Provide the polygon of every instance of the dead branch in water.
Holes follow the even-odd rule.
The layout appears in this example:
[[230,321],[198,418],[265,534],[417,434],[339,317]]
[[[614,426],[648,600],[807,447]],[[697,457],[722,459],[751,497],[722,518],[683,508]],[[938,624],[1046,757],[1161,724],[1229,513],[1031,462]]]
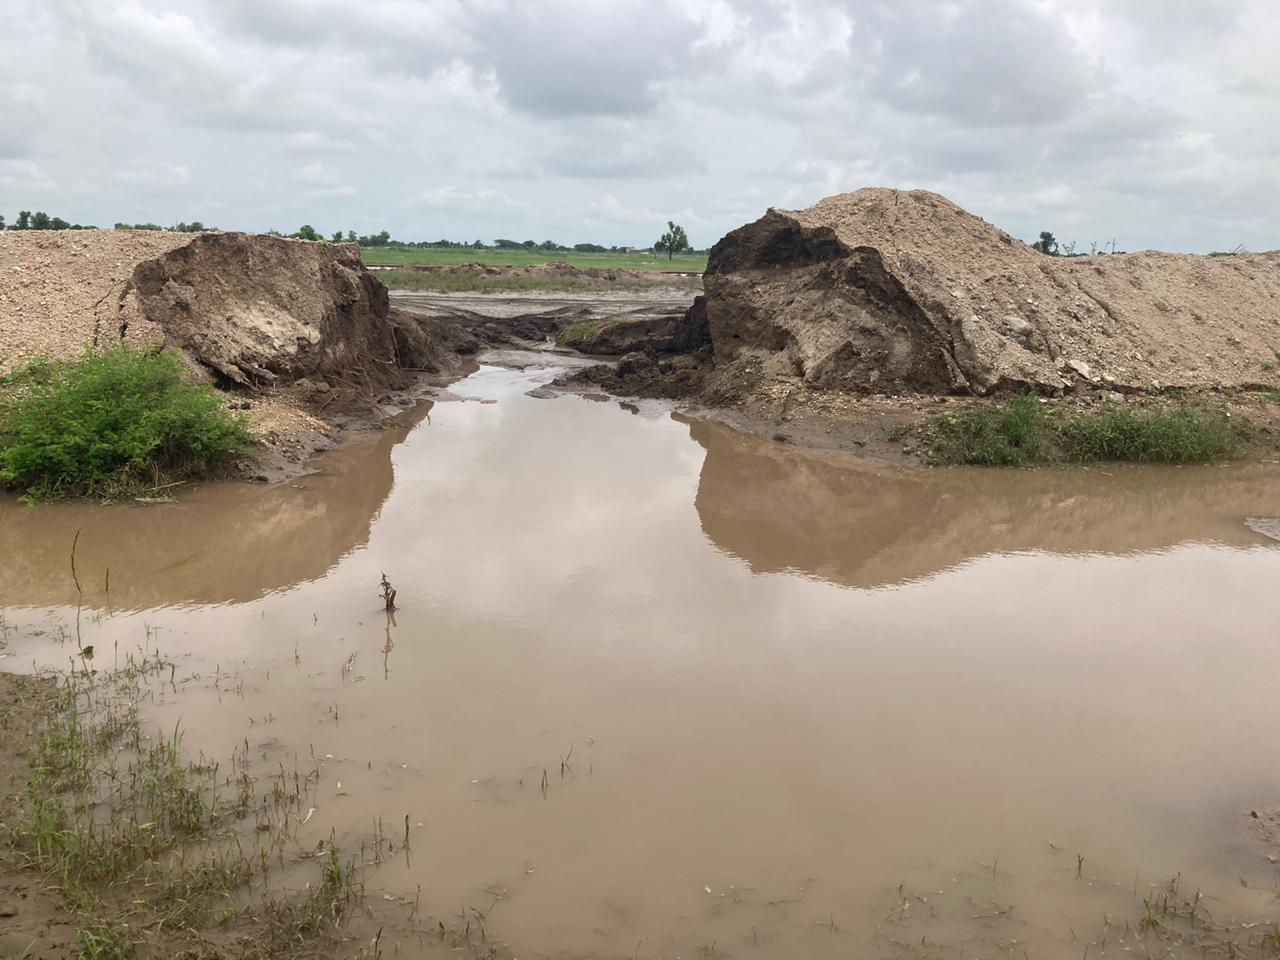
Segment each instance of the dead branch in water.
[[384,573],[382,573],[380,582],[381,590],[381,595],[384,601],[386,611],[389,613],[395,612],[396,608],[395,600],[397,592],[389,581]]

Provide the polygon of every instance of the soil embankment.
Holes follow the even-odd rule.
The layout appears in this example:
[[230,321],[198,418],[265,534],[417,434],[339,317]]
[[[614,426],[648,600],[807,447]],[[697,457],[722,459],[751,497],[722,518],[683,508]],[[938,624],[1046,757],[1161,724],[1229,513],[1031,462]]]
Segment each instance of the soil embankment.
[[404,368],[428,368],[448,363],[454,346],[444,330],[434,331],[391,310],[387,290],[361,263],[356,245],[316,243],[240,233],[177,234],[160,231],[12,231],[0,237],[0,372],[37,358],[70,358],[89,347],[122,340],[136,344],[159,342],[184,350],[194,363],[222,382],[248,387],[284,385],[306,378],[373,387],[400,384]]
[[[1030,391],[1076,404],[1142,402],[1141,397],[1175,391],[1224,393],[1250,407],[1260,390],[1274,398],[1280,382],[1280,252],[1209,257],[1155,252],[1077,257],[1046,256],[938,195],[922,191],[868,189],[825,199],[806,211],[769,210],[762,218],[729,233],[711,249],[704,294],[683,319],[679,349],[671,356],[669,330],[660,343],[632,342],[633,353],[613,368],[601,367],[575,375],[574,382],[626,395],[683,398],[778,425],[808,421],[836,435],[861,421],[869,397],[903,407],[894,424],[913,423],[919,410],[952,396],[989,397]],[[1275,417],[1269,406],[1256,417],[1266,430]],[[789,439],[806,442],[813,431],[805,428]]]
[[1280,361],[1280,253],[1211,257],[1153,253],[1068,258],[1043,255],[934,193],[872,189],[829,198],[802,212],[770,210],[763,218],[728,234],[713,248],[705,281],[710,329],[719,380],[735,376],[748,381],[798,380],[810,387],[858,392],[988,393],[1029,389],[1045,394],[1098,384],[1129,392],[1155,388],[1241,389],[1271,382],[1266,373]]
[[179,234],[160,231],[13,231],[0,234],[0,374],[39,357],[67,360],[94,345],[160,343],[183,350],[196,373],[237,394],[235,404],[248,411],[258,433],[274,451],[263,457],[266,473],[292,472],[308,454],[332,445],[335,421],[347,423],[377,419],[379,405],[402,399],[421,373],[448,374],[458,367],[460,355],[473,351],[476,341],[460,329],[392,309],[387,288],[362,265],[357,245],[316,243],[240,233]]

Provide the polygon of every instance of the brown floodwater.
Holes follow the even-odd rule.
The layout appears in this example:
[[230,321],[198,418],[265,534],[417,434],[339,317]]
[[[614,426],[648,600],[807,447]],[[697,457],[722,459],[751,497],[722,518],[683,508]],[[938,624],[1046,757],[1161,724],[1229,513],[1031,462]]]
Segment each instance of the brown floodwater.
[[[1248,810],[1279,802],[1280,546],[1245,521],[1280,516],[1280,468],[1273,465],[1044,471],[898,470],[790,448],[646,405],[526,396],[555,372],[484,367],[394,429],[360,438],[321,460],[321,472],[281,486],[218,484],[187,489],[173,505],[0,505],[0,603],[7,638],[0,669],[67,664],[78,596],[68,568],[72,538],[84,599],[79,630],[103,664],[147,643],[178,662],[176,687],[159,686],[146,715],[170,729],[180,720],[188,749],[222,758],[246,738],[269,765],[318,756],[325,771],[304,840],[336,835],[355,849],[381,816],[390,835],[412,821],[412,859],[394,857],[370,877],[372,893],[421,898],[422,911],[446,918],[476,907],[515,955],[811,957],[879,955],[1080,957],[1124,954],[1123,923],[1136,924],[1152,884],[1180,873],[1221,918],[1268,918],[1277,871],[1249,830]],[[376,585],[384,571],[399,591],[394,624],[382,614]]]

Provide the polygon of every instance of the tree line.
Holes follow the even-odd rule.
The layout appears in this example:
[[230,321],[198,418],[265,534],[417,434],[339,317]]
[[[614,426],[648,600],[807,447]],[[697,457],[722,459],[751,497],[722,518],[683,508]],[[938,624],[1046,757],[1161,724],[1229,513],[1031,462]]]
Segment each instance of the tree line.
[[62,218],[50,215],[43,211],[20,211],[12,224],[6,224],[6,218],[0,214],[0,230],[74,230],[97,229],[96,226],[68,222]]
[[[394,246],[408,248],[479,250],[490,249],[512,251],[520,250],[549,252],[604,253],[630,253],[648,250],[668,253],[669,259],[673,254],[706,252],[693,249],[683,228],[669,221],[667,230],[651,248],[639,248],[615,245],[609,246],[586,242],[566,245],[553,240],[536,241],[499,238],[488,244],[479,239],[469,242],[444,239],[429,241],[405,241],[393,239],[387,230],[373,235],[358,235],[353,231],[336,231],[327,238],[330,243],[358,243],[362,247]],[[326,237],[309,224],[304,224],[295,232],[287,235],[271,229],[267,234],[311,241],[325,241]]]

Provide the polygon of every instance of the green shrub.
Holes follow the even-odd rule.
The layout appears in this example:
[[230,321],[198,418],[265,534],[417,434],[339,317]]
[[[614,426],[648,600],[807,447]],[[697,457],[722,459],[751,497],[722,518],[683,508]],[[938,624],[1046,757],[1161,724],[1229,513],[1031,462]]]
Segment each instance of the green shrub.
[[216,390],[189,382],[180,353],[120,346],[98,352],[88,351],[77,360],[61,362],[38,361],[10,376],[0,386],[0,485],[23,488],[29,498],[76,496],[116,497],[168,482],[208,476],[244,452],[251,441],[245,419],[225,409]]
[[1020,466],[1040,459],[1043,453],[1042,437],[1045,415],[1037,397],[1024,395],[995,407],[981,407],[933,418],[926,424],[925,437],[933,460],[940,463],[994,466]]
[[1181,402],[1167,408],[1133,409],[1108,403],[1097,411],[1078,414],[1062,424],[1058,431],[1057,441],[1065,459],[1075,462],[1122,461],[1146,463],[1209,463],[1225,459],[1235,450],[1236,438],[1224,413],[1207,406]]

